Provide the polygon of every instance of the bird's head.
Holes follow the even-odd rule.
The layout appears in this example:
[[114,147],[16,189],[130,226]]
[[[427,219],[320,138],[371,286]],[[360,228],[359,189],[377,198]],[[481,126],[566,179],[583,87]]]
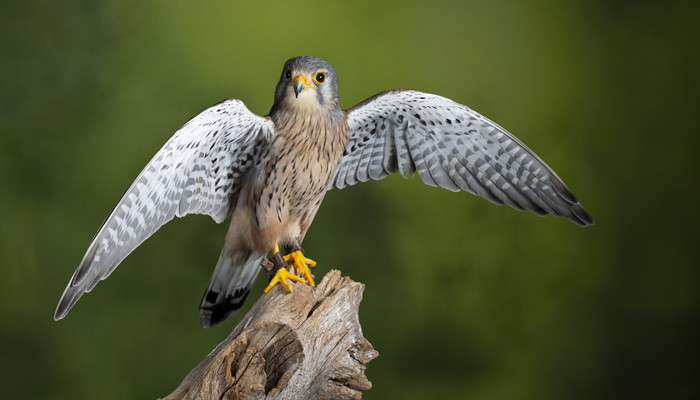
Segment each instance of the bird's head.
[[282,70],[281,76],[275,91],[275,102],[271,111],[282,109],[298,112],[317,112],[325,110],[334,111],[339,110],[338,78],[334,68],[323,59],[307,56],[288,59]]

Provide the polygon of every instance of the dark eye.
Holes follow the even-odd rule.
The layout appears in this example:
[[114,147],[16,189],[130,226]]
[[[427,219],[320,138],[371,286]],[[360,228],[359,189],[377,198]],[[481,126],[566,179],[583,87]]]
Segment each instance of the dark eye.
[[325,80],[325,74],[323,73],[317,73],[314,78],[314,81],[320,84],[321,82],[322,84]]
[[285,78],[288,80],[290,80],[292,76],[291,70],[287,70],[285,73]]

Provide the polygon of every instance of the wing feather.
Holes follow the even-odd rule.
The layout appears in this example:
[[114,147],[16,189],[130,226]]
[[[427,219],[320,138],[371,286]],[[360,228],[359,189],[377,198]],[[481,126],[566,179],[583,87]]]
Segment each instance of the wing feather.
[[240,179],[252,165],[261,147],[265,146],[275,127],[271,121],[250,112],[240,100],[230,99],[211,107],[193,118],[174,134],[156,154],[127,190],[98,231],[66,288],[55,313],[55,319],[62,319],[84,292],[88,292],[101,280],[105,279],[125,257],[163,225],[174,218],[192,214],[208,214],[219,224],[232,212],[238,192]]
[[410,154],[407,139],[407,133],[410,128],[407,121],[406,123],[399,126],[395,131],[394,138],[394,142],[396,146],[396,154],[397,164],[390,172],[394,172],[397,166],[401,175],[405,178],[407,178],[416,172],[416,165]]
[[340,188],[369,179],[377,180],[397,171],[406,178],[416,172],[426,184],[456,191],[463,190],[483,197],[497,204],[507,204],[519,210],[529,210],[539,215],[551,214],[565,217],[582,226],[591,225],[593,220],[560,178],[533,152],[518,139],[498,125],[465,106],[440,96],[409,90],[391,90],[372,97],[345,112],[351,132],[350,141],[338,165],[332,186]]
[[384,165],[385,149],[387,145],[384,143],[392,136],[388,135],[379,135],[375,138],[376,142],[374,146],[368,146],[369,149],[371,149],[370,160],[368,164],[368,174],[367,172],[369,178],[375,180],[379,179],[385,172]]

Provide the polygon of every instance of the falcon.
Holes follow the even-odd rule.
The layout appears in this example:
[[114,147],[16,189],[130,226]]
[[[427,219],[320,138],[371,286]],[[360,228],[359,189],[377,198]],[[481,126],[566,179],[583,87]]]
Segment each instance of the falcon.
[[98,231],[60,299],[54,318],[63,319],[81,296],[110,275],[123,259],[169,220],[189,214],[207,214],[219,223],[232,216],[222,251],[199,308],[201,326],[208,327],[224,321],[239,310],[255,282],[260,266],[270,251],[274,266],[266,292],[278,283],[291,292],[290,280],[315,285],[309,269],[317,264],[302,253],[301,244],[327,191],[381,178],[398,171],[405,178],[417,173],[424,183],[454,191],[468,191],[499,205],[504,204],[541,215],[563,216],[583,227],[594,221],[555,172],[517,138],[492,121],[465,106],[438,95],[403,89],[389,90],[376,95],[347,110],[340,109],[338,77],[332,65],[315,57],[296,57],[286,61],[275,90],[274,103],[268,115],[260,117],[248,110],[240,99],[228,99],[203,111],[180,128],[153,157],[115,206]]

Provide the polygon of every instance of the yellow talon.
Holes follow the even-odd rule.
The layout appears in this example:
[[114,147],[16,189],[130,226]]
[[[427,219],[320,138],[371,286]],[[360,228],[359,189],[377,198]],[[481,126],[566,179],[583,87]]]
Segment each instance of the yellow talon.
[[290,279],[299,282],[304,283],[305,281],[304,279],[296,275],[289,272],[284,267],[277,270],[277,271],[267,287],[264,289],[264,293],[266,293],[279,282],[288,292],[292,292],[292,286],[286,282],[286,279]]
[[298,273],[302,274],[310,286],[315,286],[313,278],[307,265],[312,268],[316,266],[316,262],[304,256],[301,250],[297,250],[285,256],[283,260],[288,261],[292,260],[293,264],[296,269]]
[[[308,266],[312,267],[316,266],[316,262],[310,259],[306,258],[300,250],[291,253],[283,257],[284,261],[292,261],[293,265],[299,274],[303,274],[304,278],[287,271],[286,267],[279,268],[264,291],[266,293],[279,282],[288,292],[292,292],[292,286],[285,279],[290,279],[297,282],[307,283],[311,286],[315,286],[312,275],[309,270]],[[273,255],[279,252],[279,247],[276,243],[273,249]]]

